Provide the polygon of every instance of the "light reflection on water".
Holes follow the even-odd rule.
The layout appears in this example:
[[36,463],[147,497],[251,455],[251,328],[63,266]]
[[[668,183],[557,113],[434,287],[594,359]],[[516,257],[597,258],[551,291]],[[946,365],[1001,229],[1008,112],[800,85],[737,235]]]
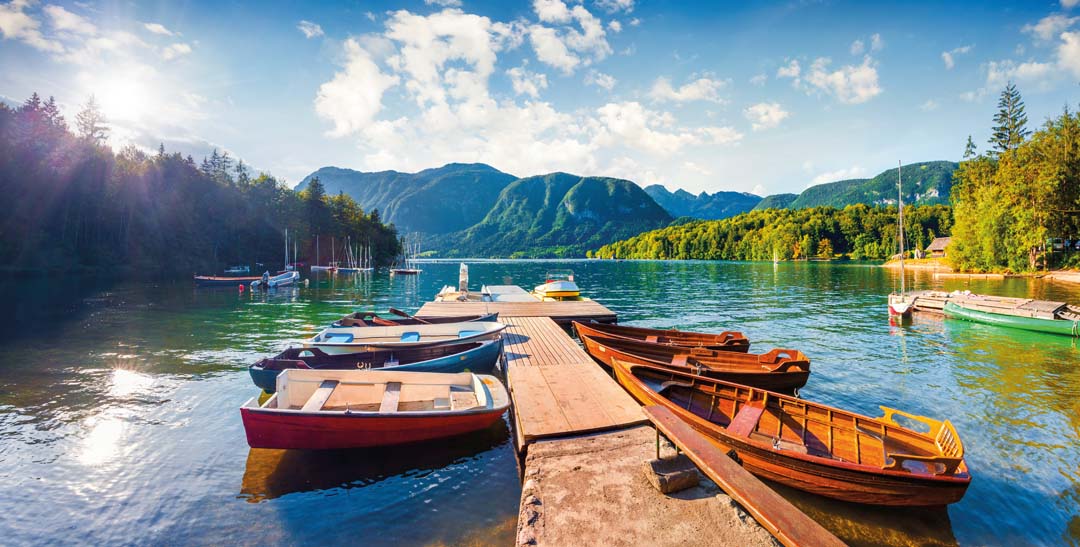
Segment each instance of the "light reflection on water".
[[[422,276],[315,276],[310,286],[260,293],[194,289],[186,283],[104,284],[90,279],[57,285],[52,280],[5,282],[0,293],[16,318],[0,335],[0,506],[0,537],[11,543],[326,543],[330,542],[506,544],[513,541],[519,486],[507,425],[449,442],[385,450],[315,453],[251,450],[246,445],[237,407],[256,392],[244,369],[250,362],[299,342],[342,314],[357,310],[416,309],[445,284],[456,284],[458,262],[424,263]],[[799,349],[811,357],[814,371],[803,397],[877,416],[880,404],[955,422],[975,478],[965,500],[946,509],[861,508],[782,489],[783,493],[845,539],[860,545],[1080,544],[1080,352],[1075,341],[923,316],[903,328],[888,325],[883,298],[895,284],[894,273],[865,265],[583,261],[570,264],[585,292],[616,311],[623,323],[705,330],[740,329],[752,339],[754,352],[778,346]],[[908,285],[1080,301],[1080,289],[1031,281],[939,281],[914,272]],[[472,284],[513,282],[530,287],[542,278],[548,264],[526,261],[473,262]]]

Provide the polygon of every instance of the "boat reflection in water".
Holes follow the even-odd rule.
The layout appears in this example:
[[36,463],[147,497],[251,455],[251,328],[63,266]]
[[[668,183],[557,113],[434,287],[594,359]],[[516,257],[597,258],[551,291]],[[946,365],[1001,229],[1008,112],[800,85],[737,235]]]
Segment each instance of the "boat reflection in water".
[[946,547],[960,545],[954,535],[951,522],[946,507],[888,507],[851,503],[827,498],[805,492],[770,481],[763,480],[770,486],[807,515],[852,547],[908,547]]
[[309,451],[300,450],[249,449],[245,470],[238,498],[257,503],[294,493],[342,488],[347,489],[365,487],[391,477],[422,476],[427,473],[465,462],[472,457],[509,442],[510,437],[508,423],[504,418],[486,429],[469,434],[428,442],[397,446],[367,449]]

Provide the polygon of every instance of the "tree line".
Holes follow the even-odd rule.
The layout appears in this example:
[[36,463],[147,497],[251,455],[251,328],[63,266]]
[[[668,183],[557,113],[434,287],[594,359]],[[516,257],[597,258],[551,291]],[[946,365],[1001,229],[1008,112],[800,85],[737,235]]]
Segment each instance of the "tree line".
[[[885,259],[897,253],[897,208],[892,206],[884,207],[857,204],[839,208],[826,206],[801,209],[777,209],[755,210],[737,216],[715,221],[697,221],[647,232],[626,240],[609,244],[589,253],[589,257],[604,258],[656,259],[755,260],[778,260],[848,257],[854,259]],[[942,205],[905,207],[905,231],[910,245],[923,249],[936,237],[948,234],[952,223],[950,207]]]
[[956,172],[951,197],[954,209],[955,223],[948,256],[953,266],[965,271],[1031,271],[1041,267],[1063,266],[1080,267],[1080,254],[1051,257],[1052,245],[1047,244],[1050,238],[1075,240],[1080,234],[1080,115],[1065,108],[1060,115],[1049,119],[1034,133],[1028,129],[1024,103],[1015,85],[1010,82],[1000,96],[988,150],[980,154],[970,136],[959,168]]
[[382,223],[377,210],[366,212],[345,194],[327,196],[316,179],[303,192],[295,192],[269,173],[252,174],[248,166],[224,152],[215,151],[198,165],[193,158],[159,148],[155,154],[129,145],[116,152],[106,145],[110,126],[92,96],[75,118],[71,129],[52,96],[45,100],[35,93],[16,109],[0,104],[0,193],[13,204],[0,219],[0,262],[8,272],[65,272],[90,270],[128,275],[189,275],[194,272],[216,273],[228,265],[264,263],[267,269],[276,269],[284,260],[284,232],[288,228],[291,241],[298,241],[300,259],[314,260],[315,235],[328,255],[330,237],[341,243],[347,236],[356,244],[369,245],[377,264],[389,264],[400,251],[395,227]]

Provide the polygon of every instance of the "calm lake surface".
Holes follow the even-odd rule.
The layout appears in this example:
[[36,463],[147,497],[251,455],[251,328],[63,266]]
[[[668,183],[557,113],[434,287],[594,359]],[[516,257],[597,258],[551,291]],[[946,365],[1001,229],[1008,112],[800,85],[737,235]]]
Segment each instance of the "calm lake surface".
[[[384,272],[356,278],[313,276],[310,286],[254,295],[229,289],[195,289],[188,283],[118,283],[65,279],[0,281],[0,297],[13,310],[0,332],[0,533],[3,544],[77,543],[82,544],[509,544],[513,541],[520,488],[508,425],[451,441],[395,449],[313,453],[248,449],[237,407],[256,393],[245,366],[297,342],[345,313],[357,310],[417,309],[445,284],[456,284],[458,262],[425,263],[421,277],[392,279]],[[945,509],[877,509],[832,502],[785,489],[781,492],[847,541],[867,545],[1080,545],[1080,350],[1072,339],[919,316],[907,328],[888,325],[884,299],[896,281],[894,272],[861,264],[592,261],[562,262],[470,261],[471,284],[512,282],[529,287],[540,281],[547,267],[572,267],[584,292],[619,313],[620,323],[701,330],[739,329],[751,338],[754,353],[777,347],[800,349],[812,358],[814,371],[802,397],[878,417],[878,404],[955,422],[975,478],[964,500]],[[1079,287],[1026,280],[940,282],[908,273],[915,286],[1080,302]]]

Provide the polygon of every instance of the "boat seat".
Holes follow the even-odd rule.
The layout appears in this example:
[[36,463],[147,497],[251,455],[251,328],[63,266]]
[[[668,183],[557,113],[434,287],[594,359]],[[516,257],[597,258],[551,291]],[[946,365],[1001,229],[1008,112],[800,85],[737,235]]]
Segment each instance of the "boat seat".
[[323,380],[320,385],[313,393],[301,409],[301,411],[308,412],[313,412],[321,410],[323,406],[330,397],[334,390],[338,386],[338,381],[334,380]]
[[324,342],[343,343],[350,343],[354,341],[354,336],[350,333],[328,333],[324,335],[323,340]]
[[470,409],[478,406],[479,404],[475,392],[471,391],[465,392],[451,392],[451,409],[458,410]]
[[420,333],[416,331],[409,331],[401,334],[400,341],[403,342],[419,342],[421,337]]
[[743,437],[749,437],[756,428],[765,408],[763,401],[753,401],[755,402],[745,403],[726,428],[726,431],[730,434]]
[[397,412],[401,393],[401,382],[388,382],[385,389],[379,409],[379,413],[388,413]]
[[458,338],[465,338],[477,335],[482,333],[484,331],[474,330],[461,330],[458,334]]
[[645,341],[649,343],[657,343],[658,341],[658,337],[654,335],[651,335],[646,337]]
[[687,366],[687,354],[677,354],[672,358],[671,363],[672,366],[683,367]]

